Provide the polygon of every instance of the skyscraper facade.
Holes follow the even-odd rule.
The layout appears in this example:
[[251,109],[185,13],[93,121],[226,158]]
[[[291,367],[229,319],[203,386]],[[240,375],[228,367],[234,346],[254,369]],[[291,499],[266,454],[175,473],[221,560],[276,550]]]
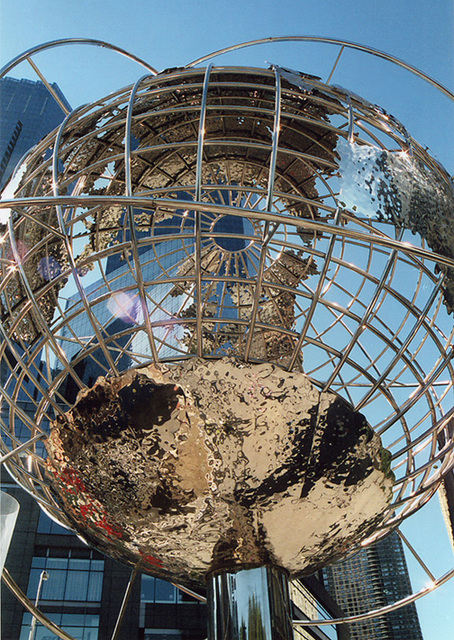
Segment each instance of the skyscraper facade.
[[[2,488],[10,493],[20,502],[21,508],[6,565],[10,573],[23,592],[34,602],[39,594],[39,609],[49,618],[77,640],[111,640],[125,592],[131,575],[131,569],[102,554],[90,549],[73,534],[55,523],[42,512],[34,499],[10,481],[4,471]],[[135,578],[119,637],[131,640],[205,640],[207,631],[206,604],[171,584],[140,572]],[[342,616],[342,612],[315,578],[292,582],[290,587],[294,619],[305,619]],[[32,617],[2,583],[2,617],[1,638],[7,640],[28,640]],[[350,640],[348,625],[317,627],[295,627],[295,637],[299,640]],[[38,622],[34,640],[56,640],[56,636]],[[39,579],[44,570],[48,576],[38,595]]]
[[[0,110],[1,116],[0,139],[0,189],[2,189],[11,176],[17,164],[25,153],[48,133],[61,123],[65,115],[63,110],[42,82],[25,79],[15,79],[8,76],[0,80]],[[70,109],[69,105],[58,86],[54,83],[52,87],[66,106]]]
[[[17,79],[10,77],[5,77],[0,80],[0,114],[1,118],[0,135],[0,191],[6,185],[24,154],[61,123],[66,113],[42,81],[33,81],[26,79]],[[23,420],[18,416],[30,414],[30,391],[21,390],[17,399],[20,411],[15,414],[15,432],[19,439],[27,438],[28,429],[23,429]],[[57,84],[53,83],[52,88],[62,103],[70,110],[70,106]],[[7,375],[3,362],[0,374],[0,382],[6,391]],[[8,420],[7,409],[3,402],[2,411],[2,420]]]
[[[111,638],[131,574],[131,569],[89,548],[72,533],[52,521],[39,507],[33,498],[12,483],[5,472],[2,477],[3,488],[20,502],[21,507],[6,565],[12,577],[24,593],[33,601],[39,596],[39,608],[45,615],[77,640],[107,640]],[[134,582],[120,637],[135,640],[203,640],[206,636],[206,613],[204,604],[168,583],[139,573]],[[2,583],[1,638],[7,640],[28,640],[32,617]],[[39,623],[36,627],[35,640],[53,640],[57,637]],[[37,594],[40,577],[45,570],[48,577]]]
[[[338,564],[324,569],[322,573],[326,588],[342,609],[349,615],[359,614],[385,606],[410,595],[412,591],[401,539],[394,531],[384,539],[367,548],[362,549],[350,558]],[[415,605],[413,603],[382,616],[351,624],[351,640],[423,640]]]

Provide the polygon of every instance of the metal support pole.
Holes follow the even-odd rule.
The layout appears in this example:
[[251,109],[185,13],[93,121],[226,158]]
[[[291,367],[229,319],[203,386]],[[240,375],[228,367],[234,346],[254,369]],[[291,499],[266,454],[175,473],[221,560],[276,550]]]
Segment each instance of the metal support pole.
[[53,622],[47,618],[45,614],[38,610],[22,591],[13,579],[5,567],[2,574],[2,580],[7,587],[24,607],[26,609],[44,626],[52,632],[56,636],[62,640],[75,640],[75,638],[59,627]]
[[112,635],[111,640],[116,640],[120,631],[122,623],[131,594],[135,579],[137,575],[138,571],[138,566],[136,566],[131,573],[121,606],[117,619],[114,630]]
[[[37,592],[35,603],[35,607],[37,608],[39,603],[39,599],[42,587],[43,581],[46,581],[48,579],[49,575],[46,570],[42,570],[40,575]],[[29,635],[29,640],[34,640],[36,627],[36,618],[33,614]]]
[[39,440],[45,438],[47,438],[47,434],[43,433],[40,433],[10,451],[2,457],[0,459],[0,466],[10,458],[19,453],[23,451]]
[[208,575],[207,580],[208,628],[208,640],[293,640],[293,634],[287,572],[275,565],[251,569],[241,569],[236,572],[220,572]]

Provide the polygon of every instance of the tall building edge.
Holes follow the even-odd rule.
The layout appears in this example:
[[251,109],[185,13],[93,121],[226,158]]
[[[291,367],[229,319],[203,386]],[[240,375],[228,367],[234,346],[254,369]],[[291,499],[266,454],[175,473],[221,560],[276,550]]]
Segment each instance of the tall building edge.
[[[16,79],[8,76],[0,79],[0,110],[1,116],[0,139],[0,191],[6,185],[23,155],[46,135],[61,123],[65,115],[64,111],[43,83],[26,79]],[[53,83],[52,87],[63,103],[71,111],[71,107],[57,84]]]
[[[385,538],[366,548],[360,549],[356,554],[337,564],[323,569],[322,574],[325,587],[347,615],[355,615],[386,606],[404,598],[412,593],[411,584],[401,539],[395,531]],[[411,603],[382,616],[365,620],[351,624],[351,640],[423,640],[422,633],[415,604]]]

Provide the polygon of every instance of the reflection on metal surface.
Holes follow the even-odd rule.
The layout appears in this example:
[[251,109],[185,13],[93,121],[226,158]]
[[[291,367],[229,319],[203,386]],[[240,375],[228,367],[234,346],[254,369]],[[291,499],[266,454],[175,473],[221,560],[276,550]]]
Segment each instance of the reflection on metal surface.
[[[38,144],[25,159],[13,201],[0,202],[8,214],[0,219],[0,362],[2,374],[2,456],[26,440],[28,467],[16,453],[5,461],[10,472],[58,521],[77,528],[94,545],[158,575],[199,583],[208,570],[266,563],[287,567],[292,574],[308,571],[343,554],[369,534],[365,544],[385,534],[430,499],[454,463],[453,438],[447,426],[453,415],[452,310],[453,238],[452,187],[449,176],[392,116],[351,92],[324,83],[314,76],[280,68],[211,67],[209,71],[187,67],[150,75],[94,104],[75,109],[55,132]],[[154,397],[161,412],[150,427],[141,423],[150,411],[126,418],[115,385]],[[267,392],[258,378],[246,388],[247,371],[264,366]],[[390,452],[394,483],[392,501],[387,503],[393,476],[388,472],[378,438]],[[54,424],[47,463],[39,438]],[[283,528],[297,517],[299,525],[281,548]],[[342,461],[336,459],[335,450],[349,423]],[[208,389],[206,384],[215,369],[223,372]],[[78,411],[96,401],[78,424]],[[231,398],[228,383],[234,377],[237,396]],[[282,395],[292,375],[299,383]]]
[[208,361],[197,359],[169,367],[153,366],[109,380],[100,378],[91,391],[81,393],[73,409],[66,416],[58,418],[46,444],[49,452],[49,476],[61,506],[75,528],[92,543],[132,563],[142,562],[143,569],[164,578],[202,585],[206,574],[212,571],[272,564],[282,566],[294,576],[310,572],[341,556],[353,545],[371,533],[382,518],[392,494],[393,474],[389,470],[389,456],[362,415],[353,411],[346,402],[330,392],[319,392],[302,373],[286,373],[272,364],[254,365],[227,359]]
[[[452,180],[442,179],[435,171],[427,169],[423,164],[416,160],[406,151],[392,152],[376,147],[362,146],[340,139],[337,149],[340,156],[340,199],[346,208],[361,211],[364,215],[391,222],[398,227],[404,227],[422,236],[433,250],[442,255],[454,259],[454,192]],[[454,309],[454,269],[448,267],[444,287],[445,304],[451,314]]]
[[208,627],[210,640],[268,640],[292,640],[293,634],[287,573],[277,567],[266,566],[247,570],[241,570],[234,573],[224,572],[209,575],[207,579]]
[[[244,267],[238,262],[231,265],[231,276],[235,277],[227,290],[232,304],[238,311],[238,319],[241,323],[228,322],[223,328],[214,323],[204,322],[203,327],[203,355],[209,355],[217,352],[233,354],[243,353],[246,328],[254,317],[266,326],[279,327],[280,331],[271,330],[254,332],[249,353],[250,358],[261,361],[271,361],[283,366],[287,366],[294,351],[294,342],[288,334],[295,324],[295,305],[296,297],[293,291],[299,287],[302,281],[317,273],[316,262],[311,258],[304,258],[301,251],[286,250],[282,252],[277,260],[271,262],[263,271],[267,295],[262,296],[259,307],[254,311],[256,283],[244,284]],[[222,271],[225,267],[223,253],[217,245],[205,249],[201,257],[202,268],[207,271]],[[195,351],[198,345],[193,323],[183,324],[185,331],[181,341],[191,351]],[[211,292],[211,298],[205,305],[205,315],[216,314],[217,306],[216,284],[207,287]],[[171,295],[188,294],[193,286],[191,280],[183,280],[172,290]],[[180,266],[179,273],[182,277],[194,275],[194,260],[191,256]],[[192,315],[194,309],[190,308],[181,315]],[[228,240],[221,238],[226,244]]]

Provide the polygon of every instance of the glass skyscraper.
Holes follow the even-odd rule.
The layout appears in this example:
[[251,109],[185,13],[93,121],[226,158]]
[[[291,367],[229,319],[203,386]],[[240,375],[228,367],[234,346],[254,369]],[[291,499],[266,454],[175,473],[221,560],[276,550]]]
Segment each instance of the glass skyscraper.
[[[362,549],[349,559],[322,570],[325,587],[348,615],[356,615],[391,604],[411,594],[412,591],[401,538],[394,531],[390,535],[367,548]],[[415,605],[413,603],[380,617],[353,623],[350,629],[352,640],[423,640]]]
[[[4,186],[11,176],[16,165],[27,151],[61,123],[65,115],[62,109],[42,82],[6,77],[0,80],[0,110],[1,116],[0,139],[0,190]],[[52,87],[69,110],[69,105],[58,86],[54,83]]]

